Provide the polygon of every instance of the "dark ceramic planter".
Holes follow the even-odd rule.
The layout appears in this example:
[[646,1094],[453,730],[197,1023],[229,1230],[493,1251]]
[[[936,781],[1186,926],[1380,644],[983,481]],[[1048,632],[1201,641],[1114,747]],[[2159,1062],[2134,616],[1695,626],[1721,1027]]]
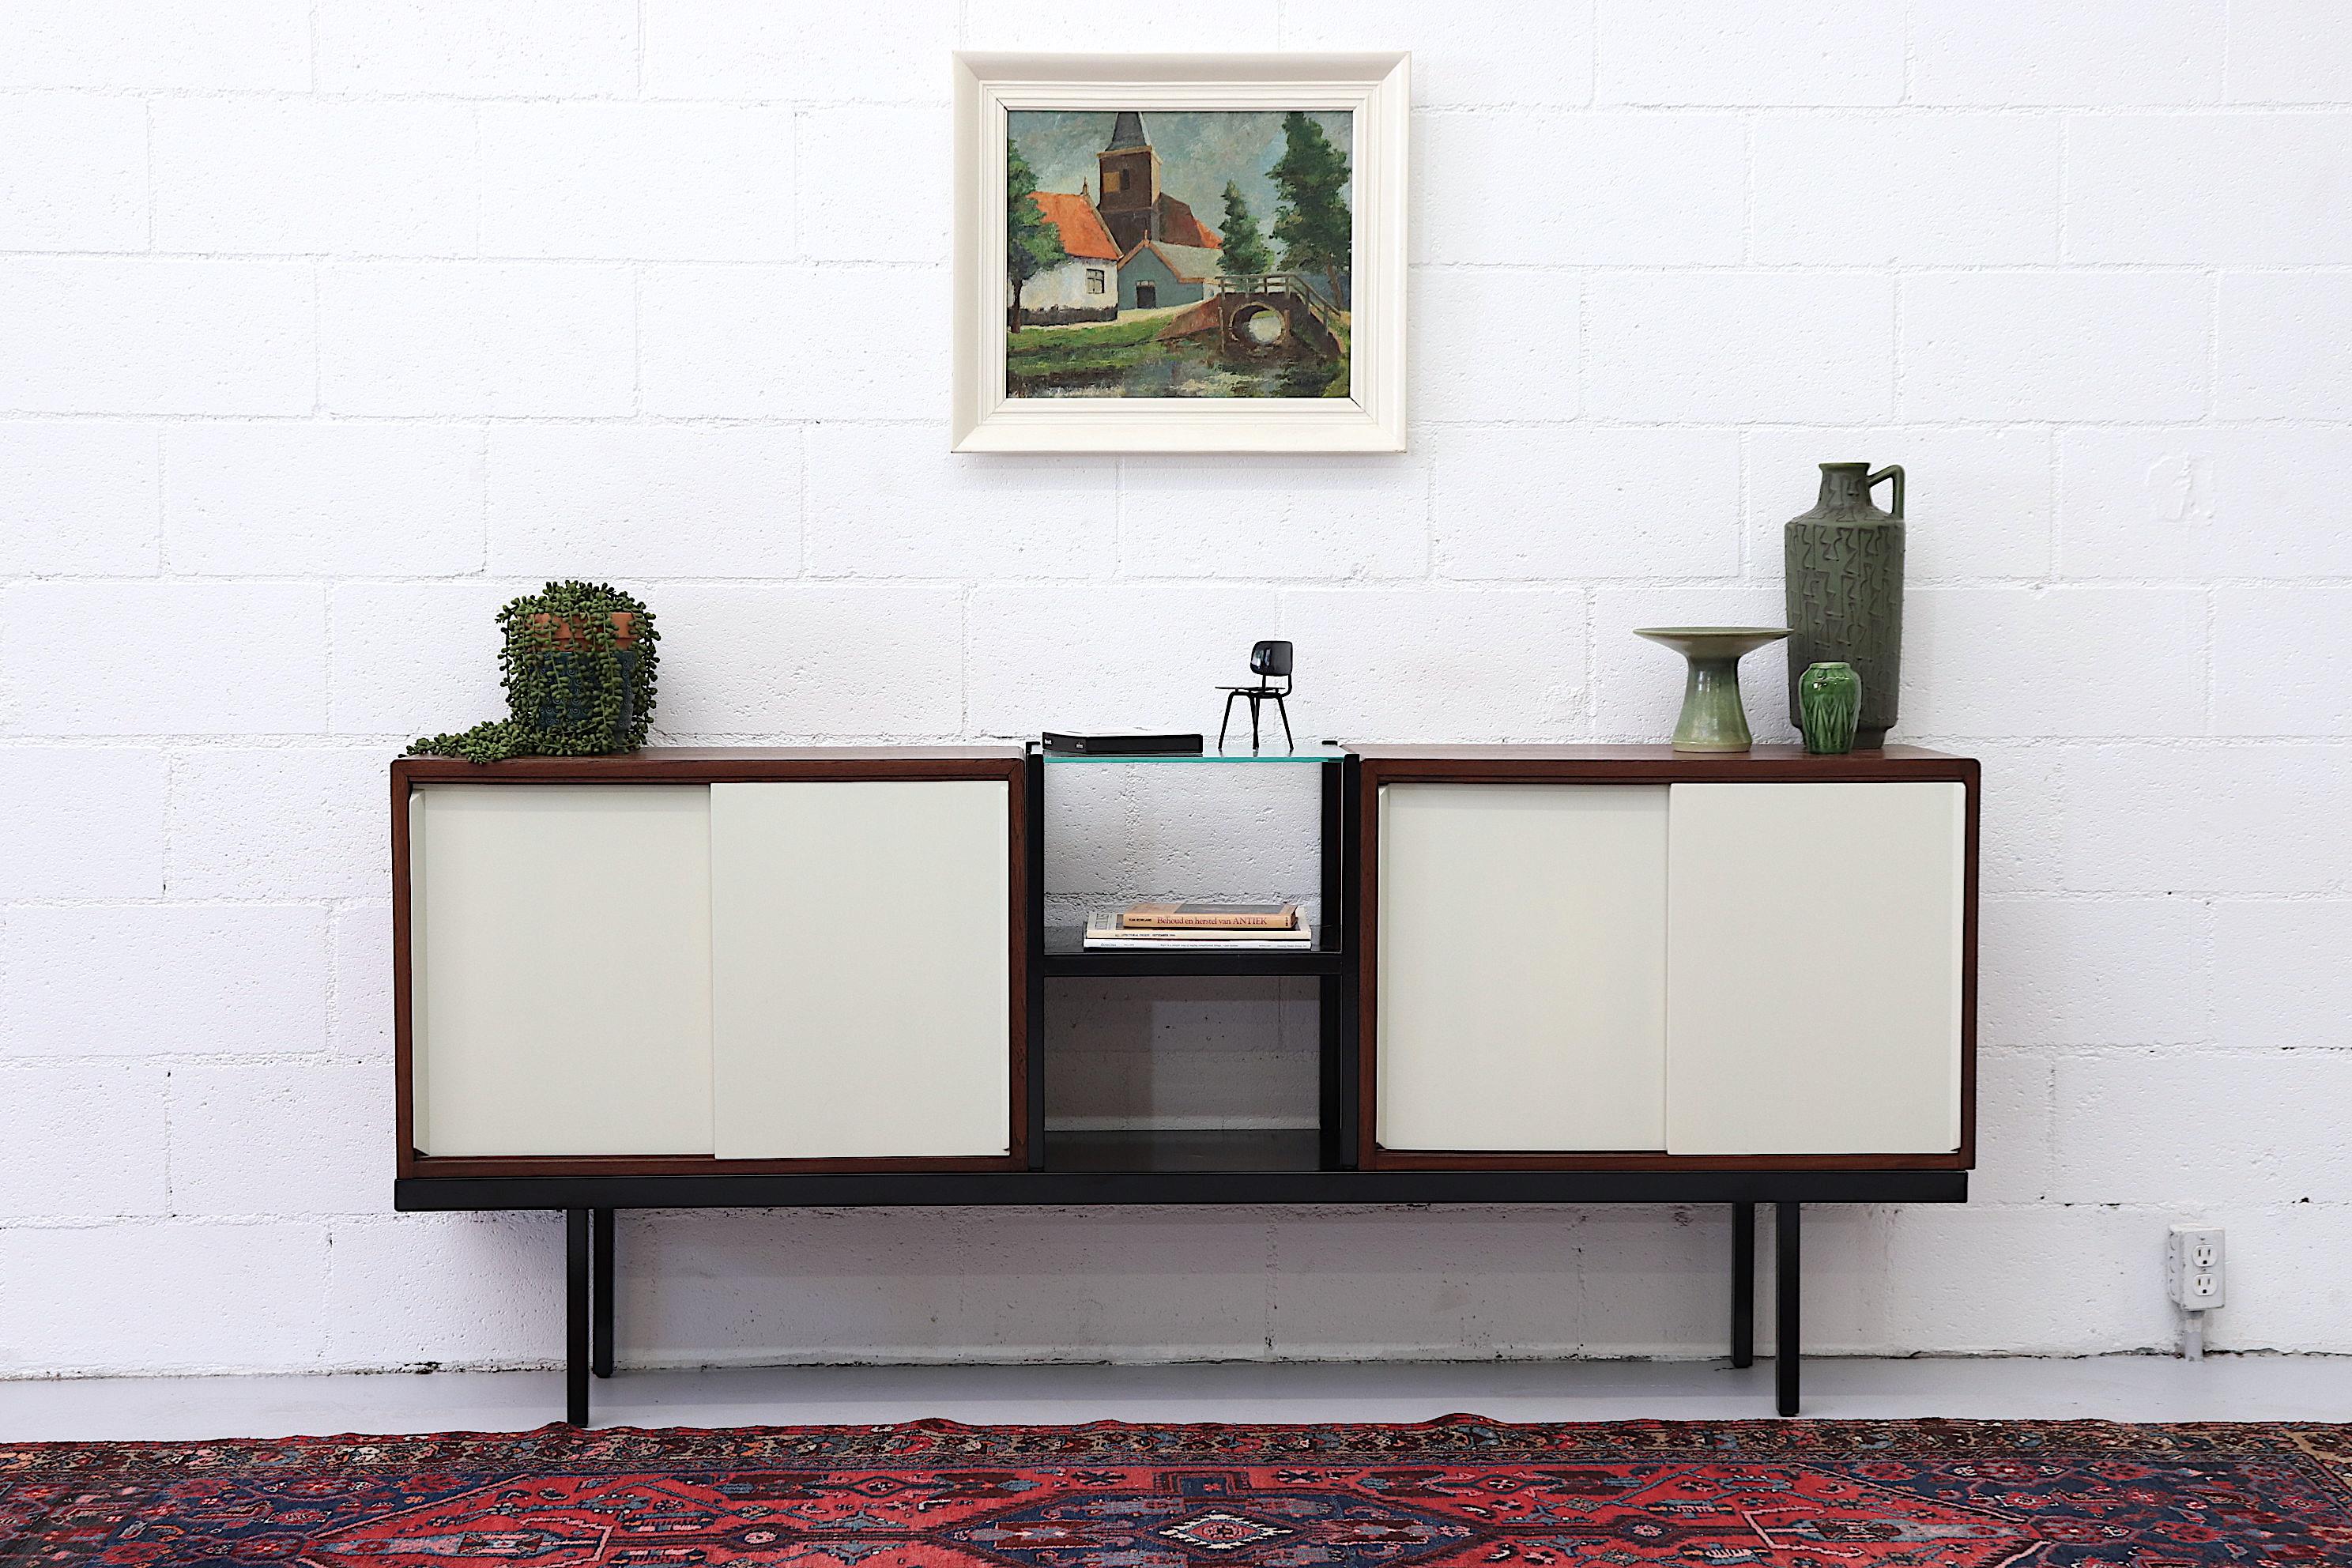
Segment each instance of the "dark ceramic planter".
[[[1784,530],[1786,616],[1791,633],[1787,647],[1790,723],[1803,728],[1801,684],[1804,670],[1816,664],[1848,664],[1860,678],[1862,700],[1853,745],[1858,750],[1878,750],[1897,718],[1904,584],[1904,471],[1898,465],[1872,472],[1865,462],[1820,464],[1822,480],[1816,508],[1790,521]],[[1880,510],[1869,498],[1873,486],[1892,479],[1892,511]]]

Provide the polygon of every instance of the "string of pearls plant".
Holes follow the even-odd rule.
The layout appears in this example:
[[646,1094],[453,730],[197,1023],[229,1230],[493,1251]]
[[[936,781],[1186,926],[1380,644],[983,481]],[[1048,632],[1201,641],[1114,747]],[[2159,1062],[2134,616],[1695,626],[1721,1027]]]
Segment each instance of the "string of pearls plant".
[[420,738],[408,747],[408,755],[449,755],[482,764],[520,756],[580,756],[632,751],[642,745],[649,731],[656,691],[658,634],[652,615],[640,601],[606,584],[564,581],[548,583],[541,593],[515,598],[499,611],[501,682],[508,697],[509,717],[461,731]]

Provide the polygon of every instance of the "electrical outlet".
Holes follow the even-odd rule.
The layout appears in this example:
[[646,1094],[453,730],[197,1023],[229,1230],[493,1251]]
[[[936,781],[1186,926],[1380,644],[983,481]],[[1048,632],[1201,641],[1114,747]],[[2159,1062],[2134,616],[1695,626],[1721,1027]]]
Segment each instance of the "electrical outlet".
[[2221,1228],[2187,1225],[2172,1225],[2168,1237],[2167,1281],[2171,1300],[2186,1310],[2205,1311],[2221,1308],[2225,1300],[2225,1259],[2224,1233]]

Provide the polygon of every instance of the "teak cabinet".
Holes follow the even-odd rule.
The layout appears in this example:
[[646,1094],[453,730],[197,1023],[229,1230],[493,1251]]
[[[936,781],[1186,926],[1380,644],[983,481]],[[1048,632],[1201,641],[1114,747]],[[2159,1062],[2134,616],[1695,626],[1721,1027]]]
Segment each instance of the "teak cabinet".
[[[1322,780],[1321,922],[1302,952],[1095,952],[1043,923],[1045,760],[1034,747],[678,751],[492,764],[404,758],[391,769],[398,1208],[566,1210],[567,1415],[587,1421],[589,1378],[614,1369],[615,1209],[699,1206],[1117,1204],[1657,1203],[1730,1205],[1730,1359],[1751,1363],[1759,1205],[1773,1208],[1777,1408],[1798,1409],[1801,1208],[1808,1203],[1964,1202],[1972,1162],[1978,764],[1907,748],[1832,758],[1768,747],[1738,757],[1682,757],[1660,747],[1357,747],[1255,761],[1312,766]],[[1312,978],[1321,1016],[1317,1130],[1048,1131],[1043,1106],[1045,981],[1213,974]]]
[[1399,749],[1366,752],[1363,876],[1368,945],[1360,975],[1360,1111],[1370,1167],[1787,1166],[1966,1169],[1972,1162],[1976,763],[1901,750],[1844,757],[1641,758],[1593,748]]
[[630,759],[539,760],[494,767],[405,759],[394,768],[395,949],[399,984],[403,1173],[581,1172],[688,1173],[856,1167],[1013,1168],[1026,1163],[1026,776],[1018,749],[947,752],[644,753]]

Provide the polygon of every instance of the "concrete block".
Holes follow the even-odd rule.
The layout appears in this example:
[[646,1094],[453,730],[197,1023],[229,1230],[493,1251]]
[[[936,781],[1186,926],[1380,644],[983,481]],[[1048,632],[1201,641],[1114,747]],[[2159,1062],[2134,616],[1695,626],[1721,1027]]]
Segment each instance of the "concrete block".
[[314,279],[309,266],[281,261],[75,257],[0,258],[0,402],[7,411],[70,414],[283,415],[310,412],[315,397]]
[[326,985],[323,910],[297,906],[242,904],[40,907],[14,908],[0,918],[0,1057],[24,1058],[240,1055],[316,1052],[323,1041]]
[[[1897,1211],[1889,1226],[1885,1289],[1888,1321],[1900,1326],[1901,1338],[1885,1348],[1948,1349],[1955,1353],[2098,1354],[2154,1348],[2169,1342],[2171,1314],[2161,1286],[2163,1221],[2145,1214],[2089,1208],[1914,1205]],[[1999,1290],[1983,1288],[1989,1279],[2001,1281]]]
[[[808,108],[798,115],[799,172],[793,205],[802,255],[819,261],[870,261],[938,268],[949,260],[949,217],[952,211],[950,126],[946,116],[894,104],[855,103]],[[1207,209],[1199,216],[1213,224],[1222,209]]]
[[325,408],[339,415],[422,416],[612,416],[631,413],[634,395],[635,289],[630,270],[622,267],[531,262],[470,262],[428,265],[391,262],[347,262],[328,264],[320,270],[320,396]]
[[[1731,115],[1562,114],[1496,111],[1425,117],[1420,121],[1414,232],[1417,261],[1444,263],[1626,265],[1738,262],[1741,258],[1745,192],[1743,126]],[[1538,198],[1530,201],[1528,170],[1543,171]]]
[[389,875],[385,759],[381,750],[301,746],[266,750],[207,749],[183,751],[174,759],[169,824],[168,889],[173,897],[290,899],[381,896]]
[[2094,0],[2061,6],[1987,6],[1971,0],[1923,0],[1912,12],[1909,37],[1910,100],[1919,104],[2061,105],[2192,104],[2214,102],[2221,97],[2227,0]]
[[1446,266],[1414,268],[1409,327],[1412,381],[1412,418],[1423,424],[1490,418],[1498,408],[1516,419],[1570,420],[1579,414],[1581,288],[1573,275],[1563,272]]
[[310,7],[305,0],[261,0],[229,10],[165,0],[92,0],[89,3],[28,8],[12,19],[8,49],[0,53],[0,88],[300,92],[311,89]]
[[2212,733],[2226,735],[2352,736],[2352,589],[2331,585],[2222,585],[2213,591]]
[[[1876,468],[1897,463],[1907,469],[1906,584],[2004,578],[2045,578],[2053,550],[2052,439],[2049,431],[2030,427],[1765,427],[1746,430],[1749,571],[1761,578],[1779,578],[1785,558],[1784,524],[1818,502],[1821,461],[1867,460]],[[1892,505],[1884,485],[1873,493],[1881,507]]]
[[504,424],[491,429],[488,447],[490,569],[525,577],[787,577],[798,574],[802,548],[802,432],[771,426]]
[[1118,509],[1117,460],[1105,455],[960,455],[950,452],[935,424],[816,424],[806,428],[805,564],[817,576],[957,577],[1107,576],[1118,568]]
[[[5,699],[5,731],[21,734],[95,735],[298,732],[319,729],[325,712],[324,595],[315,584],[79,581],[25,582],[0,589],[0,667],[10,670],[15,690]],[[233,677],[211,660],[189,657],[233,632],[241,660]]]
[[481,249],[494,256],[641,259],[773,260],[793,255],[793,133],[792,114],[783,108],[724,104],[539,101],[488,104],[479,109],[483,174]]
[[1388,50],[1412,43],[1412,96],[1416,106],[1452,109],[1501,106],[1580,107],[1591,101],[1594,22],[1589,4],[1569,4],[1526,8],[1511,16],[1507,26],[1497,26],[1494,13],[1479,7],[1433,8],[1411,0],[1287,0],[1282,14],[1283,48],[1348,52]]
[[12,1287],[0,1300],[0,1374],[56,1376],[100,1372],[146,1373],[306,1371],[313,1368],[327,1330],[324,1292],[327,1249],[325,1231],[309,1222],[238,1225],[156,1223],[89,1227],[0,1229],[0,1265]]
[[1754,6],[1721,0],[1664,8],[1645,6],[1634,0],[1598,0],[1596,93],[1599,102],[1651,105],[1870,105],[1899,102],[1906,88],[1904,9],[1893,0],[1809,0],[1789,5]]
[[337,734],[377,736],[402,741],[465,729],[482,720],[506,717],[508,710],[497,663],[500,644],[494,616],[505,602],[530,588],[519,583],[340,584],[330,591],[328,731]]
[[1970,1201],[1990,1205],[2038,1204],[2046,1201],[2056,1160],[2054,1061],[2046,1051],[1995,1048],[1983,1044],[1981,1035],[1978,1058],[1977,1167],[1970,1176]]
[[1581,579],[1622,577],[1737,577],[1740,569],[1740,458],[1738,434],[1731,429],[1544,426],[1466,427],[1444,431],[1433,439],[1434,496],[1432,509],[1438,574],[1450,578]]
[[160,897],[163,890],[163,833],[167,770],[163,752],[146,748],[0,748],[0,819],[10,826],[10,853],[0,860],[0,899],[142,899]]
[[152,103],[155,247],[185,251],[454,257],[476,250],[478,179],[475,113],[467,105],[450,101],[222,98],[190,98]]
[[0,1142],[0,1219],[103,1220],[163,1214],[167,1199],[165,1068],[152,1062],[0,1062],[0,1100],[8,1106],[9,1136]]
[[2046,264],[2058,260],[2061,126],[2056,117],[1986,114],[1923,115],[1912,112],[1858,116],[1765,114],[1754,122],[1753,262],[1830,266]]
[[2343,103],[2352,100],[2352,16],[2330,0],[2234,0],[2230,8],[2226,99],[2233,103]]
[[2284,417],[2336,420],[2352,419],[2352,343],[2337,328],[2352,309],[2352,274],[2338,272],[2223,274],[2220,284],[2216,414],[2228,418]]
[[327,1044],[330,1055],[389,1068],[393,1051],[392,921],[389,901],[373,900],[341,906],[329,918],[331,992]]
[[657,721],[664,734],[757,737],[942,737],[963,732],[961,593],[949,585],[810,584],[672,586],[662,595],[664,671]]
[[1126,574],[1148,576],[1277,578],[1384,578],[1422,576],[1429,566],[1430,465],[1425,456],[1404,454],[1272,457],[1240,468],[1223,458],[1142,455],[1124,458],[1119,474],[1119,567]]
[[1906,274],[1901,282],[1901,416],[1906,420],[2163,420],[2198,417],[2206,406],[2211,290],[2206,279],[2183,274],[2044,271]]
[[160,554],[160,435],[157,427],[137,422],[25,420],[0,422],[0,575],[142,575],[156,572]]
[[2062,766],[2059,865],[2063,886],[2074,891],[2310,893],[2342,891],[2352,862],[2352,820],[2336,805],[2336,784],[2352,762],[2352,747],[2288,742],[2188,746],[2114,744],[2068,755]]
[[2221,1045],[2254,1047],[2329,1047],[2352,1045],[2352,969],[2342,959],[2352,945],[2352,901],[2334,898],[2316,900],[2221,900],[2211,906],[2215,928],[2214,1015]]
[[1586,284],[1585,410],[1589,416],[1629,421],[1840,421],[1882,417],[1894,411],[1894,282],[1882,274],[1727,272],[1594,274]]
[[164,435],[164,559],[175,574],[210,575],[429,576],[481,571],[485,560],[483,432],[461,425],[335,423],[210,423],[173,425]]
[[463,97],[633,96],[637,90],[638,18],[632,0],[323,0],[316,8],[317,89],[332,93],[454,95]]
[[0,100],[0,250],[134,251],[148,248],[147,110],[139,99],[62,94],[17,95]]
[[[2104,1053],[2059,1058],[2056,1076],[2060,1152],[2055,1197],[2063,1203],[2168,1205],[2342,1203],[2352,1191],[2352,1147],[2337,1135],[2346,1095],[2352,1092],[2352,1053],[2177,1051]],[[2160,1240],[2147,1254],[2150,1268],[2160,1268]]]
[[853,97],[860,101],[945,103],[949,96],[948,53],[958,46],[959,6],[954,0],[900,0],[887,7],[825,6],[781,9],[762,0],[647,0],[643,6],[643,91],[656,98],[818,101]]
[[2068,122],[2066,233],[2068,258],[2091,262],[2296,266],[2352,262],[2352,114],[2083,115]]
[[2215,575],[2290,578],[2352,573],[2352,545],[2336,523],[2336,464],[2352,460],[2352,432],[2308,427],[2100,427],[2063,431],[2059,440],[2060,574],[2072,579],[2200,580]]
[[948,281],[946,269],[897,267],[831,268],[742,266],[721,268],[656,267],[644,269],[640,331],[644,409],[650,414],[687,417],[762,417],[814,420],[929,417],[940,406],[949,372]]
[[[408,1214],[330,1223],[323,1364],[351,1369],[543,1366],[562,1363],[563,1326],[562,1259],[564,1221],[558,1214],[494,1213]],[[616,1251],[622,1281],[635,1283],[638,1221],[624,1211]],[[641,1329],[625,1299],[615,1320],[623,1362],[629,1362]]]
[[1984,587],[1921,589],[1906,595],[1902,721],[1907,730],[1947,736],[2009,735],[2139,737],[2202,734],[2205,728],[2204,595],[2190,589]]
[[2208,1343],[2216,1349],[2255,1352],[2341,1353],[2345,1323],[2352,1321],[2352,1285],[2335,1263],[2352,1253],[2352,1205],[2314,1203],[2231,1210],[2218,1215],[2227,1228],[2229,1305],[2210,1316]]
[[172,1068],[170,1089],[171,1212],[183,1216],[290,1216],[387,1211],[391,1205],[394,1079],[387,1063],[305,1062],[182,1063]]
[[[1303,715],[1317,736],[1377,736],[1400,740],[1494,737],[1547,740],[1580,735],[1584,726],[1587,618],[1581,593],[1544,589],[1351,589],[1286,591],[1281,601],[1282,635],[1298,645],[1302,683],[1314,669],[1312,703],[1295,702],[1294,726]],[[1513,677],[1507,687],[1496,679],[1506,670]]]
[[2033,1047],[2186,1044],[2213,1039],[2213,907],[2201,900],[2176,899],[1986,900],[1980,906],[1979,1038],[1993,1045]]

